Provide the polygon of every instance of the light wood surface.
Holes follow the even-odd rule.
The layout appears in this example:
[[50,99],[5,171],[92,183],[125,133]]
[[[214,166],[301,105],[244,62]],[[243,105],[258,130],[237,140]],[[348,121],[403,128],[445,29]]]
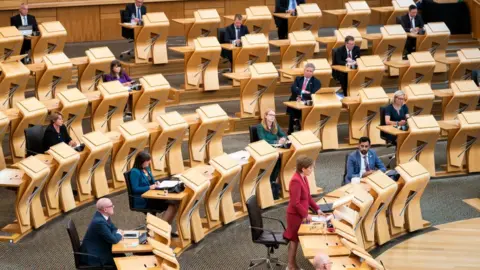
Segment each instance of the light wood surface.
[[477,210],[480,211],[480,199],[478,198],[473,198],[471,199],[464,199],[463,202],[464,202],[471,206]]
[[383,253],[377,259],[385,264],[386,269],[393,270],[402,270],[406,269],[413,270],[430,270],[449,269],[464,270],[477,269],[480,264],[480,258],[478,255],[480,252],[480,246],[478,243],[480,240],[480,217],[474,219],[464,220],[436,226],[439,230],[423,234],[404,241]]
[[[129,239],[123,238],[121,241],[116,244],[112,245],[112,253],[116,254],[131,253],[143,253],[152,252],[152,246],[149,244],[139,244],[139,240],[137,239]],[[140,234],[146,232],[144,231],[139,231]]]

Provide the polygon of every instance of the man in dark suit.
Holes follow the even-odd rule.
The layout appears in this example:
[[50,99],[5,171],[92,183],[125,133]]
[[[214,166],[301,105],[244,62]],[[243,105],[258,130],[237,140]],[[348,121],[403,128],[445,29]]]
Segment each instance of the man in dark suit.
[[[356,66],[356,61],[360,56],[360,48],[355,45],[355,41],[353,36],[346,36],[345,41],[345,46],[334,49],[333,54],[333,65],[352,66]],[[348,74],[341,72],[334,72],[334,76],[340,83],[343,90],[343,95],[347,97]]]
[[[111,219],[114,213],[114,206],[110,199],[106,198],[101,198],[96,203],[97,210],[87,230],[81,246],[81,252],[87,253],[98,256],[104,265],[115,265],[114,263],[112,251],[112,245],[118,243],[123,237],[123,231],[116,228]],[[100,265],[97,258],[84,256],[82,259],[85,264],[93,266]]]
[[[11,26],[14,26],[18,28],[24,26],[31,26],[33,31],[38,31],[38,27],[37,22],[34,16],[28,14],[28,5],[22,3],[20,6],[19,10],[19,14],[15,15],[10,18]],[[31,49],[31,41],[28,39],[24,39],[21,50],[20,54],[27,54]],[[26,62],[29,62],[28,56],[26,60]]]
[[377,153],[369,148],[371,143],[369,137],[361,137],[359,140],[359,146],[357,150],[349,154],[348,157],[346,166],[347,172],[344,181],[342,185],[351,183],[352,178],[361,178],[366,177],[374,172],[379,170],[385,173],[386,169],[383,163],[376,154]]
[[[124,15],[122,19],[122,22],[133,22],[137,24],[141,24],[142,20],[142,16],[146,14],[147,10],[143,3],[144,0],[135,0],[135,3],[132,3],[126,4],[125,11]],[[122,28],[122,36],[127,39],[134,39],[134,30],[132,29]]]
[[[225,28],[225,33],[223,43],[228,43],[233,44],[236,46],[241,46],[241,37],[244,36],[249,33],[248,27],[242,24],[243,20],[242,15],[240,14],[235,14],[233,23]],[[229,60],[232,64],[232,51],[226,50],[224,52],[224,56],[229,59]]]
[[[409,6],[409,12],[400,18],[400,22],[402,26],[407,33],[412,33],[416,34],[420,32],[423,28],[424,24],[423,20],[419,14],[418,16],[418,11],[417,6],[413,4]],[[416,46],[416,39],[411,37],[407,37],[407,39],[405,49],[407,54],[409,54],[413,52],[415,52]]]
[[[315,70],[315,66],[311,63],[306,63],[304,70],[304,76],[300,76],[296,78],[291,87],[291,95],[288,101],[298,101],[305,102],[303,101],[313,100],[311,95],[316,93],[321,87],[321,82],[316,78],[312,76]],[[300,128],[300,124],[302,116],[301,111],[288,107],[287,108],[287,114],[289,114],[289,123],[288,134],[294,133],[294,127],[296,123]]]
[[[293,17],[296,13],[296,7],[301,4],[305,4],[305,0],[276,0],[275,5],[275,13],[287,13],[292,15]],[[275,22],[278,29],[278,38],[281,39],[287,39],[288,37],[288,20],[275,17]]]

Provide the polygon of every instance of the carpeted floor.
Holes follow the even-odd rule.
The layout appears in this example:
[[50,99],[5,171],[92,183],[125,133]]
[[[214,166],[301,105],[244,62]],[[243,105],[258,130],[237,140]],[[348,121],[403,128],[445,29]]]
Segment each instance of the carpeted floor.
[[[73,269],[74,265],[71,246],[65,228],[66,221],[71,218],[76,223],[79,235],[83,236],[95,210],[91,204],[59,217],[27,236],[17,244],[0,243],[0,269]],[[247,218],[243,218],[213,232],[198,244],[192,246],[178,258],[182,269],[245,269],[251,259],[265,256],[266,248],[252,243]],[[480,196],[480,175],[473,175],[464,177],[437,179],[431,181],[422,199],[422,211],[425,219],[431,221],[433,225],[480,216],[477,211],[465,204],[460,200]],[[348,151],[322,152],[316,162],[317,184],[327,192],[340,186],[344,168],[345,155]],[[132,229],[144,222],[144,215],[129,211],[126,193],[121,193],[111,197],[116,207],[113,220],[117,227],[124,229]],[[124,41],[123,42],[69,44],[64,51],[70,57],[82,56],[87,48],[108,45],[116,55],[130,46]],[[0,226],[3,227],[15,219],[13,208],[15,196],[13,191],[0,188]],[[249,142],[248,134],[223,137],[224,151],[229,153],[243,149]],[[436,151],[436,160],[437,168],[446,163],[446,142],[439,142]],[[285,204],[266,210],[264,214],[285,220]],[[239,102],[224,102],[220,104],[228,114],[232,115],[239,110]],[[196,106],[169,107],[168,110],[177,110],[182,113],[194,112]],[[342,124],[339,128],[339,138],[343,141],[348,135],[348,127]],[[298,262],[303,269],[312,269],[309,264],[299,253]],[[286,247],[281,247],[276,254],[284,261],[287,260]],[[277,111],[282,112],[286,110],[282,103],[285,99],[279,98],[277,102]],[[390,153],[394,150],[378,147],[377,152],[382,155]],[[182,78],[177,76],[168,78],[173,85],[181,82]],[[332,35],[333,29],[322,29],[320,36]],[[180,39],[172,39],[168,45],[180,45],[184,41]],[[8,135],[3,142],[5,154],[8,155]],[[373,254],[379,254],[392,244],[388,244],[376,250]],[[183,146],[184,158],[189,156],[185,142]],[[84,121],[85,133],[90,130],[88,121]],[[280,229],[277,225],[266,222],[267,226],[272,225],[274,229]],[[369,32],[378,32],[378,28],[369,28]],[[237,189],[234,194],[234,198],[238,199],[239,194]],[[390,93],[396,89],[386,89]]]

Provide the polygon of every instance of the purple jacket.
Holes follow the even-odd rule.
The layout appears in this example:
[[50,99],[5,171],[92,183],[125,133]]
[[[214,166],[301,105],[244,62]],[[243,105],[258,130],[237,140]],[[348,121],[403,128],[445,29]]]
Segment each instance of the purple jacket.
[[110,74],[106,74],[104,77],[104,82],[119,80],[121,84],[132,81],[130,77],[129,77],[124,71],[118,79]]

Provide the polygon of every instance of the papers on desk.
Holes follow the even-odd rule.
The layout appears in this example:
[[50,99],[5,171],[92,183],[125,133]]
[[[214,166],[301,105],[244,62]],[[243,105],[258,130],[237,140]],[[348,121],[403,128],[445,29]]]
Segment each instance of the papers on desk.
[[312,216],[312,222],[325,222],[331,220],[333,217],[333,215],[329,215],[327,216]]
[[228,154],[230,158],[234,159],[235,160],[241,165],[248,163],[249,157],[250,157],[250,153],[245,150],[241,150],[236,152]]
[[156,188],[159,189],[163,189],[172,188],[179,184],[180,181],[176,180],[165,180],[159,183],[158,181],[157,184]]
[[31,36],[33,33],[33,29],[31,25],[26,25],[28,26],[22,26],[18,27],[18,30],[23,34],[21,35],[27,36]]

